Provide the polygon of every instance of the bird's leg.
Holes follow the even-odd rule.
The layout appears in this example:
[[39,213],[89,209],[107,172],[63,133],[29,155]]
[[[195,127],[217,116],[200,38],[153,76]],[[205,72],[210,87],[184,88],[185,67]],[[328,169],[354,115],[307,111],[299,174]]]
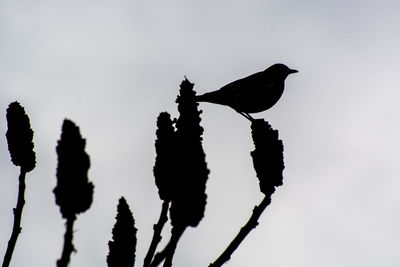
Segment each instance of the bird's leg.
[[244,112],[236,111],[247,119],[251,121],[252,122],[255,120],[251,115],[245,112]]
[[243,113],[246,115],[246,119],[247,118],[252,122],[256,121],[255,120],[250,114],[246,113]]

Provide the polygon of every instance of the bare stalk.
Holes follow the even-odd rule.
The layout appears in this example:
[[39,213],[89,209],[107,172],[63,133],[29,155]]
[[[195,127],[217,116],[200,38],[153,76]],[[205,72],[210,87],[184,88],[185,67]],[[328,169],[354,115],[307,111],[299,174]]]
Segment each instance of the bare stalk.
[[148,251],[146,255],[144,260],[143,267],[147,267],[151,262],[155,253],[157,247],[162,238],[161,233],[162,230],[164,225],[167,221],[168,219],[167,215],[169,206],[169,201],[164,201],[162,207],[162,208],[158,222],[153,226],[154,231],[152,240]]
[[172,231],[172,235],[170,240],[164,249],[160,252],[156,254],[153,260],[149,266],[150,267],[155,267],[159,265],[164,259],[168,262],[164,264],[164,267],[167,266],[171,266],[172,258],[174,254],[176,247],[177,244],[185,229],[186,228],[179,229],[173,228]]
[[57,267],[67,267],[70,261],[70,257],[72,253],[75,249],[73,243],[72,244],[73,238],[73,225],[76,218],[75,215],[74,217],[68,218],[66,222],[66,231],[64,237],[64,244],[61,258],[57,261]]
[[221,255],[214,262],[209,265],[209,267],[219,267],[229,260],[234,251],[235,251],[250,232],[253,229],[258,225],[258,220],[265,208],[270,204],[271,200],[270,196],[265,196],[261,203],[257,206],[254,207],[253,212],[250,218],[247,223],[243,226],[237,235],[232,241]]
[[7,249],[4,257],[2,267],[8,267],[10,263],[12,256],[17,240],[18,237],[22,229],[21,226],[21,221],[22,213],[25,202],[24,195],[26,186],[25,181],[26,171],[21,167],[20,171],[19,182],[19,190],[18,195],[17,204],[15,209],[13,209],[14,217],[14,221],[12,233],[8,243]]

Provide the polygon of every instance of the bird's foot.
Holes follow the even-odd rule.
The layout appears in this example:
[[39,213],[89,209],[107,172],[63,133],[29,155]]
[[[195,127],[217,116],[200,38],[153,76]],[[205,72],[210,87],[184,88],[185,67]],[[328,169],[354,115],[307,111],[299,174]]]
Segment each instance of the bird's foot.
[[256,121],[255,120],[251,115],[245,112],[236,111],[247,119],[251,121],[252,122]]

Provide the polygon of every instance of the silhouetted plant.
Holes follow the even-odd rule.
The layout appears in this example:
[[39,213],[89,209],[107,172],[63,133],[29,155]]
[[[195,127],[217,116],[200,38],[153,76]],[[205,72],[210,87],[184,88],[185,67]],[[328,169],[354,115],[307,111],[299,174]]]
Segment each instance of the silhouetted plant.
[[158,189],[160,199],[163,200],[162,208],[158,222],[153,227],[154,230],[152,240],[144,260],[143,266],[148,266],[150,263],[153,257],[157,247],[162,238],[161,233],[164,225],[168,219],[167,215],[170,202],[174,193],[176,187],[175,182],[177,174],[176,149],[176,135],[170,115],[166,112],[161,112],[157,120],[157,126],[155,146],[156,150],[156,156],[155,165],[153,171],[155,179],[155,183]]
[[160,199],[165,201],[169,201],[173,198],[175,187],[173,179],[177,176],[176,155],[176,136],[172,121],[169,114],[166,112],[162,112],[159,116],[157,122],[156,140],[155,144],[156,152],[156,158],[155,165],[153,171],[155,179],[155,183],[158,189]]
[[70,256],[74,248],[72,241],[73,237],[73,225],[77,215],[89,209],[91,205],[93,197],[93,184],[89,182],[87,174],[90,166],[90,160],[88,155],[85,151],[86,140],[81,137],[79,129],[72,121],[66,119],[63,124],[61,138],[58,142],[57,149],[58,159],[57,174],[57,184],[54,190],[57,205],[59,206],[62,217],[66,219],[66,232],[64,238],[64,245],[62,255],[57,262],[57,267],[67,266],[70,260]]
[[265,194],[264,198],[259,205],[254,207],[252,215],[246,224],[242,227],[237,235],[228,246],[224,252],[220,255],[216,261],[209,265],[209,267],[215,267],[220,266],[230,259],[231,256],[245,238],[258,224],[258,220],[264,210],[271,202],[271,196],[274,192],[276,187],[282,185],[282,173],[284,169],[283,152],[283,146],[282,141],[278,139],[278,131],[271,128],[268,122],[261,119],[252,120],[252,135],[255,148],[251,153],[253,160],[253,165],[260,183],[260,191]]
[[178,173],[177,189],[171,204],[171,223],[176,228],[183,228],[189,226],[196,227],[204,215],[207,197],[205,191],[209,172],[205,158],[205,155],[202,146],[202,139],[203,129],[200,125],[200,117],[201,111],[198,111],[198,104],[195,99],[195,93],[193,89],[194,84],[190,83],[188,80],[184,80],[181,85],[180,94],[177,99],[178,109],[180,115],[176,123],[177,147],[179,168]]
[[275,187],[281,186],[283,183],[284,160],[283,155],[283,143],[278,137],[278,131],[273,129],[269,123],[261,119],[253,120],[251,127],[252,129],[252,135],[255,148],[251,153],[253,160],[253,165],[259,180],[260,190],[263,193],[268,196],[272,195],[275,191]]
[[16,243],[19,235],[22,229],[21,226],[21,220],[23,208],[25,203],[24,194],[26,186],[25,183],[25,179],[26,173],[34,169],[36,164],[36,156],[33,150],[34,146],[33,139],[33,132],[30,125],[30,120],[23,107],[17,102],[13,102],[8,107],[6,115],[8,128],[6,135],[8,147],[13,165],[20,166],[19,185],[19,190],[16,208],[14,210],[14,222],[12,232],[3,261],[2,267],[9,266]]
[[[196,227],[204,216],[207,197],[205,190],[209,173],[202,145],[203,128],[200,126],[201,118],[192,84],[186,79],[180,84],[180,92],[177,98],[179,117],[173,120],[167,112],[163,112],[158,116],[155,146],[156,150],[156,159],[153,171],[160,198],[163,202],[159,220],[154,226],[154,235],[144,261],[143,267],[154,267],[164,261],[164,267],[172,266],[172,260],[179,240],[188,226]],[[66,229],[62,254],[57,263],[57,267],[66,267],[70,261],[71,254],[74,250],[73,239],[73,226],[78,214],[89,209],[93,200],[94,185],[88,179],[88,171],[90,167],[90,159],[85,150],[86,140],[82,138],[78,127],[71,121],[66,119],[63,123],[61,136],[56,148],[58,157],[57,176],[57,184],[53,191],[62,216],[66,221]],[[259,180],[260,191],[264,194],[264,198],[259,205],[254,207],[252,215],[226,249],[211,266],[220,266],[229,260],[232,254],[246,237],[258,224],[258,219],[269,204],[276,187],[282,185],[284,165],[282,141],[278,137],[278,131],[273,129],[266,120],[254,119],[247,114],[246,118],[251,121],[252,136],[255,148],[251,153],[254,168]],[[12,255],[21,227],[21,217],[24,204],[25,179],[26,173],[34,169],[36,162],[33,141],[33,132],[30,127],[29,118],[18,102],[12,102],[7,110],[8,130],[6,134],[12,163],[21,168],[17,206],[14,210],[14,223],[12,233],[3,262],[3,267],[9,266]],[[107,261],[108,267],[133,267],[135,262],[136,234],[135,222],[125,198],[121,197],[118,202],[116,221],[112,231],[112,240],[108,242],[109,250]],[[154,256],[161,237],[162,228],[168,219],[168,209],[172,227],[170,239],[165,248]]]
[[17,102],[12,102],[9,106],[6,113],[8,129],[6,135],[8,144],[8,148],[10,153],[11,159],[14,165],[21,167],[22,171],[29,172],[35,168],[36,160],[36,156],[33,150],[34,146],[33,139],[33,130],[31,129],[29,117],[25,112],[24,108]]
[[170,215],[172,227],[171,238],[164,250],[156,255],[150,266],[157,266],[165,259],[164,266],[171,266],[174,253],[178,242],[185,229],[189,226],[196,227],[203,217],[207,198],[205,191],[209,172],[205,159],[205,155],[202,146],[202,137],[203,129],[200,125],[200,114],[193,89],[194,84],[190,83],[187,79],[181,83],[180,90],[180,94],[177,99],[178,109],[180,115],[176,123],[176,167],[176,180],[174,177],[174,188],[171,200]]
[[135,262],[135,252],[137,240],[136,239],[136,234],[137,230],[134,225],[134,219],[125,198],[121,197],[118,204],[117,211],[116,222],[112,231],[112,237],[113,241],[109,241],[108,245],[109,247],[109,253],[107,257],[107,261],[108,267],[133,267]]

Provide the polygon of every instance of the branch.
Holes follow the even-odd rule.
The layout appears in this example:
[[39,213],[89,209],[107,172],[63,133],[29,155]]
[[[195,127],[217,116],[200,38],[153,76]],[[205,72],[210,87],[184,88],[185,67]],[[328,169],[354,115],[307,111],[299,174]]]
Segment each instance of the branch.
[[67,267],[70,261],[70,257],[72,253],[75,249],[73,243],[72,244],[73,238],[73,225],[76,218],[77,217],[72,217],[67,219],[66,226],[66,231],[64,237],[64,244],[61,258],[57,261],[57,267]]
[[171,267],[172,265],[172,261],[174,254],[176,250],[177,244],[185,229],[186,228],[180,228],[174,227],[172,230],[171,245],[168,251],[167,252],[163,267]]
[[172,231],[172,235],[170,240],[164,249],[160,252],[156,254],[153,260],[149,266],[147,267],[155,267],[159,265],[164,259],[168,262],[164,264],[164,267],[167,266],[172,266],[167,264],[171,264],[172,260],[172,257],[174,253],[178,242],[183,233],[186,228],[178,229],[173,227]]
[[254,207],[253,212],[250,218],[247,223],[243,226],[237,235],[228,246],[223,253],[219,256],[217,260],[210,264],[209,267],[217,267],[221,266],[228,261],[233,253],[250,232],[253,229],[258,225],[258,220],[265,208],[270,204],[271,200],[270,196],[265,196],[261,203],[257,206]]
[[164,225],[167,221],[168,219],[167,214],[169,206],[169,201],[164,201],[162,207],[162,208],[158,222],[153,226],[154,232],[152,240],[149,248],[144,260],[143,267],[144,267],[148,266],[151,262],[155,253],[157,247],[162,238],[161,233]]
[[14,215],[14,221],[12,233],[10,238],[8,244],[5,256],[4,257],[2,267],[8,267],[10,263],[12,256],[17,240],[18,237],[22,229],[21,226],[21,219],[22,215],[23,207],[25,203],[24,195],[26,186],[25,183],[26,170],[25,169],[21,167],[20,171],[19,182],[19,189],[17,203],[16,207],[13,211]]

